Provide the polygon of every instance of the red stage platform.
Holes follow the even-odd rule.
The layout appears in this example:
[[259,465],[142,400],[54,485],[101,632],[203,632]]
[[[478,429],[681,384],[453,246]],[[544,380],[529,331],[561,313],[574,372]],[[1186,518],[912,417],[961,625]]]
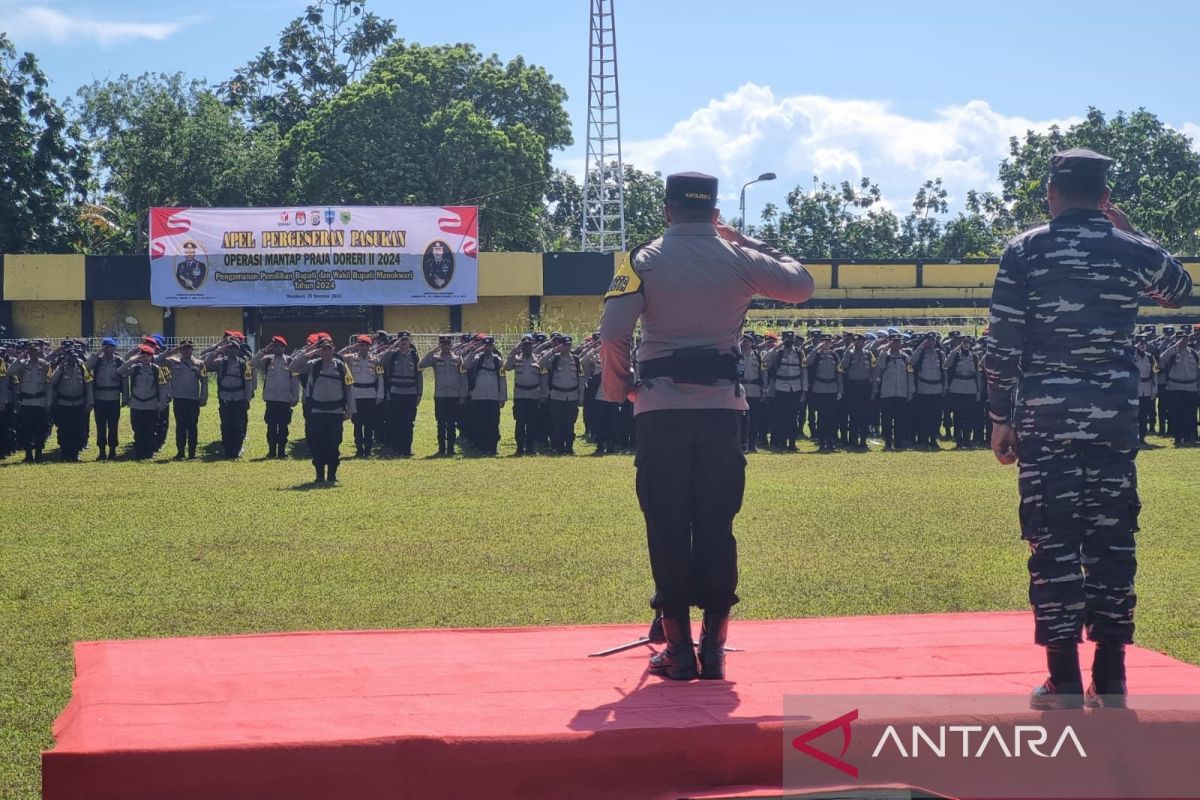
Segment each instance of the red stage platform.
[[[780,786],[784,756],[784,694],[1005,694],[1023,696],[1044,677],[1040,650],[1032,645],[1032,619],[1026,612],[733,622],[730,644],[745,649],[728,655],[728,681],[671,682],[644,675],[648,647],[604,658],[587,658],[585,654],[638,637],[646,626],[602,626],[513,629],[369,631],[78,643],[73,698],[53,727],[58,745],[42,757],[45,799],[353,798],[666,798],[712,796]],[[1200,695],[1200,669],[1136,648],[1128,655],[1132,690],[1139,694]]]

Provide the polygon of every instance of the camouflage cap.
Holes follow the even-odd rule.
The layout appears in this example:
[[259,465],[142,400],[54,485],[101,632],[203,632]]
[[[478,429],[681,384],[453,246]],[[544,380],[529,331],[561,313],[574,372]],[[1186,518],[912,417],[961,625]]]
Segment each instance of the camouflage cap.
[[1069,175],[1073,177],[1089,180],[1105,180],[1113,159],[1091,150],[1083,148],[1074,148],[1062,151],[1051,156],[1049,171],[1051,178]]

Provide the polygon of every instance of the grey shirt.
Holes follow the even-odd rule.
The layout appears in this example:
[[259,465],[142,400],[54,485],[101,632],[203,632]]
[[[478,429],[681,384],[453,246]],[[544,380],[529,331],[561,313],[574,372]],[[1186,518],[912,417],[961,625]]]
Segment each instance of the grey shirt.
[[119,401],[125,393],[124,378],[118,373],[124,359],[114,353],[112,357],[106,358],[98,353],[92,355],[87,362],[88,367],[93,375],[93,392],[95,401],[106,402]]
[[[753,296],[797,303],[806,301],[813,293],[813,279],[799,262],[752,239],[745,248],[724,241],[711,223],[672,224],[661,238],[635,249],[615,277],[606,298],[600,326],[604,369],[603,392],[606,399],[620,402],[633,386],[630,351],[632,333],[640,317],[643,338],[636,357],[641,362],[669,355],[680,349],[703,348],[738,356],[743,322]],[[675,383],[669,378],[657,378],[636,387],[635,414],[659,410],[705,408],[747,410],[747,402],[734,380],[708,385]]]

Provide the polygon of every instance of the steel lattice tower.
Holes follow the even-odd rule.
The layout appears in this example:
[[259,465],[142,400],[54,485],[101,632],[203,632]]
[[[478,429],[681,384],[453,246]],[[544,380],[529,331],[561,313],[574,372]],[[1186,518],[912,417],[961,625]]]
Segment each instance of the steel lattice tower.
[[626,249],[623,168],[621,146],[617,54],[613,0],[590,0],[589,86],[588,95],[587,153],[583,194],[582,247],[583,251],[608,252]]

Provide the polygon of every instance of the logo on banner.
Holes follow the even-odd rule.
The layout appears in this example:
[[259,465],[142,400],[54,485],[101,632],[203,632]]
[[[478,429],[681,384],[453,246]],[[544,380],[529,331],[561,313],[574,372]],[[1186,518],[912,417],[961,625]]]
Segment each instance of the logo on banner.
[[422,263],[422,272],[427,284],[434,290],[441,290],[446,288],[450,283],[453,277],[455,268],[453,255],[449,246],[443,240],[435,240],[425,250]]
[[351,220],[351,212],[348,210],[342,210],[339,212],[341,224],[346,225],[350,224]]
[[305,225],[307,220],[307,216],[305,211],[297,211],[295,217],[295,223],[297,226],[301,226]]
[[290,214],[287,210],[280,213],[279,224],[287,225],[290,221]]
[[175,278],[182,289],[192,292],[198,291],[204,283],[207,277],[207,263],[201,258],[206,256],[194,241],[189,240],[183,243],[184,256],[176,259]]
[[321,213],[317,210],[312,210],[309,214],[310,222],[312,226],[316,227],[320,225],[321,221]]
[[[860,775],[857,767],[843,760],[851,744],[852,738],[851,723],[860,716],[857,708],[846,714],[811,730],[793,739],[792,745],[796,750],[817,760],[854,778]],[[836,730],[842,732],[842,746],[839,755],[835,756],[813,746],[810,742]]]
[[334,210],[329,208],[324,211],[324,220],[326,225],[332,226],[335,220],[336,216]]

